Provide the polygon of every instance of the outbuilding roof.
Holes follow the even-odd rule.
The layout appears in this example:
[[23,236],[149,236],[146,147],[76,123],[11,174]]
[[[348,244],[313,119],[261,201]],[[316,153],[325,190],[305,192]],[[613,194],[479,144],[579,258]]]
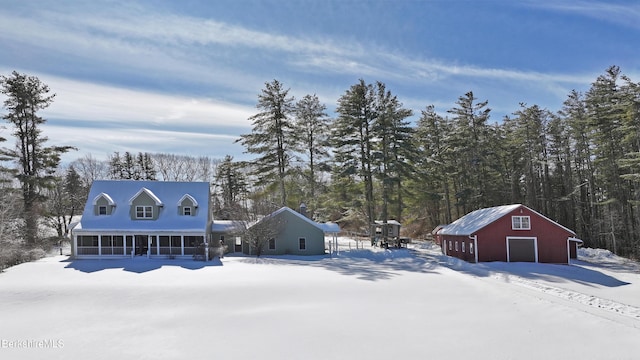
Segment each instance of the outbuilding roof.
[[560,227],[575,235],[573,231],[559,224],[539,213],[521,204],[511,204],[513,205],[508,205],[479,209],[467,214],[448,225],[446,225],[437,231],[437,234],[442,235],[471,235],[483,228],[515,210],[521,207],[523,207],[554,223]]
[[288,212],[296,216],[314,226],[320,229],[326,233],[336,233],[340,232],[339,224],[333,223],[318,223],[294,210],[290,208],[285,206],[277,210],[268,216],[274,216],[279,214],[283,212]]

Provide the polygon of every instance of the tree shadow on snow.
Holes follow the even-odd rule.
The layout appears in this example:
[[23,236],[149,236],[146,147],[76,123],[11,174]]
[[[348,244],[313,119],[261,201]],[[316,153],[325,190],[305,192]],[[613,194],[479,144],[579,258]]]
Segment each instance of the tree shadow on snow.
[[338,254],[319,256],[263,256],[259,258],[254,257],[243,259],[242,262],[263,264],[308,266],[320,268],[336,272],[343,275],[354,276],[361,280],[372,281],[387,280],[400,275],[400,272],[433,273],[437,264],[426,259],[416,256],[412,250],[406,249],[394,249],[373,251],[368,249],[345,251]]
[[474,276],[483,277],[501,277],[508,281],[510,276],[514,276],[532,280],[542,280],[551,283],[560,283],[573,282],[588,286],[594,286],[617,287],[631,284],[596,270],[582,266],[583,262],[577,261],[572,261],[571,265],[561,264],[534,263],[524,262],[515,262],[511,263],[501,262],[469,263],[462,260],[444,255],[432,255],[439,265]]
[[222,261],[218,258],[208,261],[197,261],[189,259],[150,259],[138,257],[131,259],[98,259],[62,260],[69,263],[64,268],[72,269],[87,273],[91,273],[111,269],[120,269],[124,271],[136,273],[143,273],[159,269],[166,266],[177,266],[186,269],[195,270],[213,266],[222,266]]

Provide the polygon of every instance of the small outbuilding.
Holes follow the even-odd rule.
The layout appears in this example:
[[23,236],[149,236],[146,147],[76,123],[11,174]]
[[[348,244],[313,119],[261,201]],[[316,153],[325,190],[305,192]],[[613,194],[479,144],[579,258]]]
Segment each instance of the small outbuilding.
[[476,210],[441,228],[436,230],[436,242],[440,244],[443,254],[459,258],[471,262],[501,261],[506,262],[520,262],[569,263],[571,258],[576,258],[578,244],[582,244],[582,240],[576,238],[576,233],[537,212],[521,204],[514,204]]
[[251,228],[263,225],[266,220],[270,222],[266,225],[273,228],[273,237],[269,239],[262,250],[263,255],[320,255],[325,254],[326,245],[325,238],[330,236],[335,242],[340,229],[336,223],[319,223],[307,217],[304,211],[298,212],[288,207],[282,207],[252,225],[246,224],[241,221],[227,220],[214,220],[212,224],[212,237],[222,243],[230,253],[243,253],[249,255],[256,255],[256,250],[243,238],[245,232]]

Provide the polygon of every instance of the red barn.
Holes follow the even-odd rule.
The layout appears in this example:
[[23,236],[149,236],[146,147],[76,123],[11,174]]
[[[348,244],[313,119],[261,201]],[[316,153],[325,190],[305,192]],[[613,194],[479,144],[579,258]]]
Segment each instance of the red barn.
[[444,254],[462,259],[469,262],[501,261],[506,262],[520,262],[569,263],[570,258],[576,258],[577,247],[582,241],[576,238],[573,231],[557,223],[537,212],[521,204],[514,204],[476,210],[441,228],[436,233],[436,241],[440,243]]

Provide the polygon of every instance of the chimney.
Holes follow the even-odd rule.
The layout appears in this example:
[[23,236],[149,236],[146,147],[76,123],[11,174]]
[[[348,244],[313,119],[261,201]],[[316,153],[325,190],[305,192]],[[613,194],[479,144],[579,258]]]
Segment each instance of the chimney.
[[307,207],[305,203],[301,203],[299,209],[299,213],[304,216],[307,217]]

